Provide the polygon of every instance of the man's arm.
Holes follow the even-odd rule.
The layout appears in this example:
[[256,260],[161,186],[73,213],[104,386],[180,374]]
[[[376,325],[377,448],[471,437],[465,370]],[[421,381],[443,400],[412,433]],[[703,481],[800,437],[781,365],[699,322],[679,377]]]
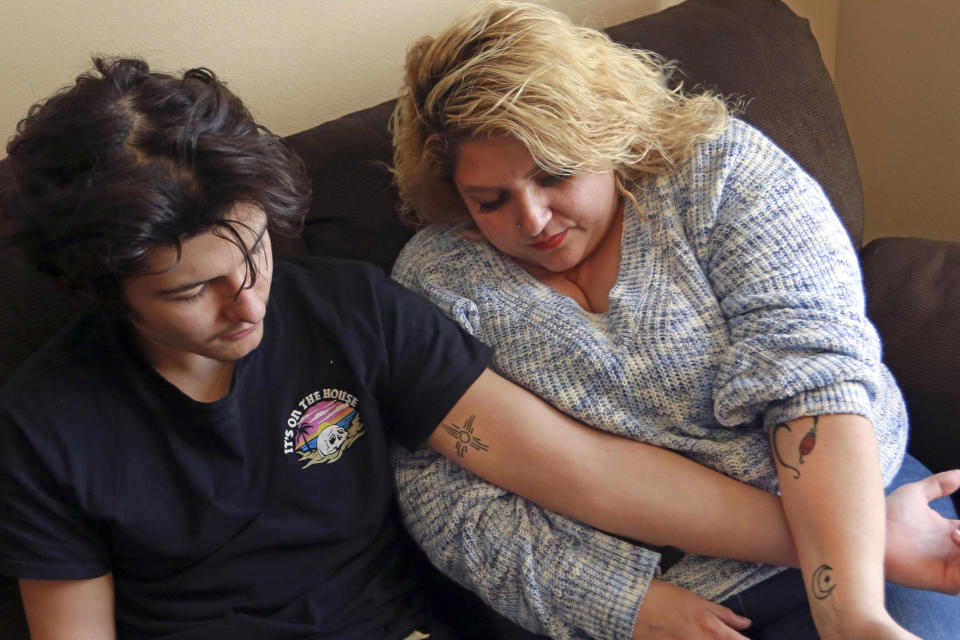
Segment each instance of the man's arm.
[[85,580],[44,580],[20,579],[19,583],[24,607],[32,640],[111,640],[115,638],[114,591],[112,575]]
[[671,451],[590,428],[560,412],[535,395],[488,370],[467,391],[428,440],[430,445],[448,458],[489,481],[553,511],[614,534],[656,545],[669,545],[700,554],[785,566],[798,566],[793,542],[778,498],[695,463]]
[[[429,439],[430,445],[453,461],[491,482],[552,510],[605,531],[651,544],[675,546],[691,553],[795,567],[800,566],[790,528],[779,498],[695,463],[671,451],[590,428],[560,412],[535,395],[488,370],[468,390]],[[888,499],[887,523],[895,534],[886,549],[887,580],[908,586],[951,593],[960,593],[960,523],[943,519],[926,505],[928,501],[951,494],[960,486],[960,471],[953,470],[901,488]],[[797,426],[794,443],[780,442],[779,449],[797,451],[807,431]],[[778,463],[780,472],[787,471],[789,481],[794,474]],[[470,439],[480,440],[482,447],[471,446]]]

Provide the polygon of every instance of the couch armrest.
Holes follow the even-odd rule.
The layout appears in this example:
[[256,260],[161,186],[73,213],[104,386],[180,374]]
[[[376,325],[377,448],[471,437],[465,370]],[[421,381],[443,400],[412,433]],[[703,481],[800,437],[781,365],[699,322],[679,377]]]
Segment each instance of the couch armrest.
[[933,470],[939,471],[960,466],[960,242],[943,241],[914,238],[885,238],[871,241],[861,253],[868,304],[868,313],[884,340],[884,359],[896,377],[905,395],[911,422],[910,452]]

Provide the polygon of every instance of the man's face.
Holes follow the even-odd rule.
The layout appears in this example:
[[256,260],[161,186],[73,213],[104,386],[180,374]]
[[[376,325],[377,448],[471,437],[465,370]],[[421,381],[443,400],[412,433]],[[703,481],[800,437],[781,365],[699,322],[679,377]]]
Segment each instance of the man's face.
[[249,248],[257,271],[256,284],[248,287],[252,275],[240,250],[229,238],[229,233],[209,231],[186,239],[182,244],[182,253],[178,263],[176,248],[163,246],[152,249],[147,256],[147,274],[128,278],[122,285],[131,320],[147,359],[160,373],[171,370],[194,372],[210,370],[210,365],[234,362],[255,349],[262,339],[264,317],[271,284],[272,264],[270,239],[266,227],[266,215],[260,208],[242,203],[234,207],[228,216],[244,245]]

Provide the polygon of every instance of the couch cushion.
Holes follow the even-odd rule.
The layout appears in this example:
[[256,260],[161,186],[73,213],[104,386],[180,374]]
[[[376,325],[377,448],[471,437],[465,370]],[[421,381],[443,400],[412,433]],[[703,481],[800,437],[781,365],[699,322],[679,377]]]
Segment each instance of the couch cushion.
[[303,239],[310,254],[353,258],[374,262],[389,270],[396,256],[412,233],[400,224],[397,214],[398,197],[389,168],[392,158],[392,142],[386,126],[396,100],[392,100],[319,125],[286,138],[287,144],[299,154],[309,169],[313,183],[313,201],[305,224]]
[[960,301],[960,243],[914,238],[885,238],[872,241],[864,249],[861,256],[867,293],[868,313],[884,339],[884,359],[898,380],[907,402],[912,427],[909,450],[936,472],[960,466]]
[[864,206],[861,182],[851,143],[835,89],[807,20],[799,17],[779,0],[687,0],[683,4],[607,29],[612,38],[623,43],[656,51],[679,63],[679,73],[674,77],[688,88],[705,87],[726,96],[746,100],[742,117],[766,133],[821,183],[858,248],[862,241]]

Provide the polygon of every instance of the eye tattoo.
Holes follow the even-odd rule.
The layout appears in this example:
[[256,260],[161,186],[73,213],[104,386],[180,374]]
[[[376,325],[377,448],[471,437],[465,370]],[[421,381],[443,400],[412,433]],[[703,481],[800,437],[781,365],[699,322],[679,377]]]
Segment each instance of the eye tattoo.
[[811,589],[815,598],[821,600],[827,598],[832,592],[836,586],[836,584],[833,579],[833,570],[831,566],[825,564],[820,566],[813,572],[811,580]]
[[456,449],[458,456],[462,458],[468,450],[472,448],[482,451],[488,451],[488,446],[482,440],[473,435],[474,428],[473,425],[474,417],[472,414],[465,422],[463,426],[444,423],[440,425],[447,433],[457,440]]
[[801,441],[798,448],[799,452],[799,463],[803,464],[805,456],[809,455],[812,451],[816,442],[816,435],[818,419],[818,416],[813,416],[814,423],[811,429],[806,434]]

